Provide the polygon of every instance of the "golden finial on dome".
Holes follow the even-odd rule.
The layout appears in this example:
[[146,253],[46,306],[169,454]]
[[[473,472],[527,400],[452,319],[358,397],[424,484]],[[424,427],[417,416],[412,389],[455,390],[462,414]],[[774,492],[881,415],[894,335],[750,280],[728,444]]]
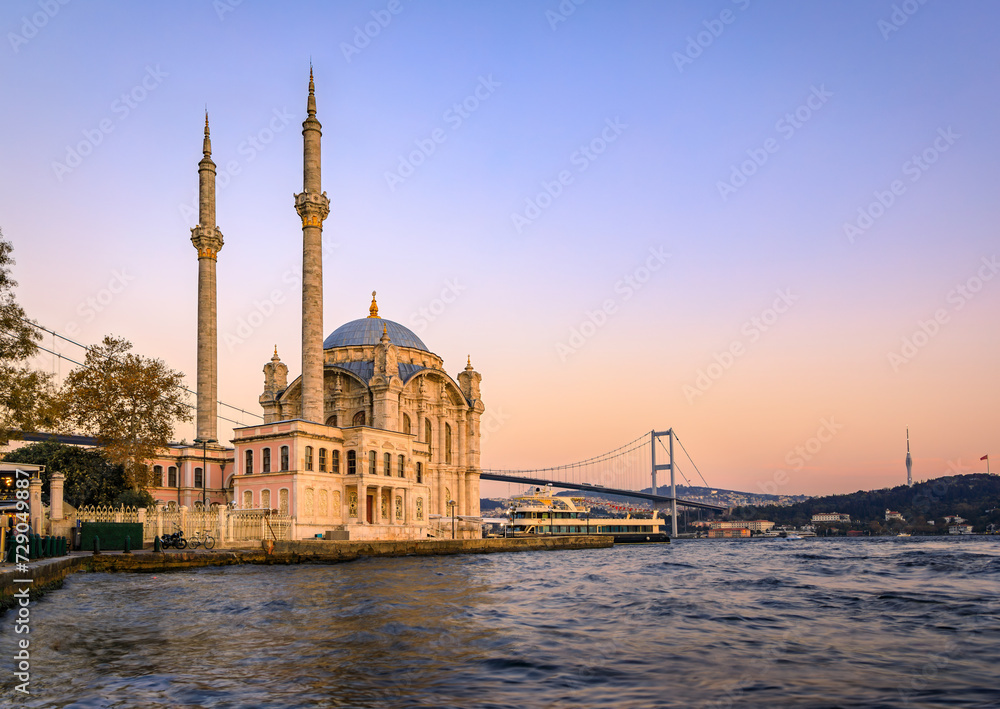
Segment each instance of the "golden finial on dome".
[[467,358],[467,363],[466,370],[472,370],[473,368],[471,364],[471,356],[470,354]]
[[376,291],[372,291],[372,302],[369,311],[370,313],[368,317],[371,318],[379,318],[377,302],[375,298],[376,294]]

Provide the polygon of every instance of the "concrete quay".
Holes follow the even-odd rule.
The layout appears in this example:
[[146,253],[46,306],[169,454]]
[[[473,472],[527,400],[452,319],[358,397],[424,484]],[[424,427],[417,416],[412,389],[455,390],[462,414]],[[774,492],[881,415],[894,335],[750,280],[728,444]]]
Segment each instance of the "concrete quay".
[[[114,552],[95,555],[90,552],[74,552],[69,556],[28,562],[26,571],[16,571],[13,566],[0,569],[0,612],[10,609],[16,601],[14,594],[29,586],[32,598],[60,585],[67,575],[76,571],[101,572],[160,572],[202,567],[249,564],[269,565],[342,563],[366,557],[388,557],[595,549],[614,546],[612,537],[574,535],[507,538],[399,540],[393,541],[333,541],[323,540],[277,541],[270,552],[264,549],[176,551],[156,552],[146,549],[129,554]],[[26,579],[31,579],[30,585],[22,582]]]

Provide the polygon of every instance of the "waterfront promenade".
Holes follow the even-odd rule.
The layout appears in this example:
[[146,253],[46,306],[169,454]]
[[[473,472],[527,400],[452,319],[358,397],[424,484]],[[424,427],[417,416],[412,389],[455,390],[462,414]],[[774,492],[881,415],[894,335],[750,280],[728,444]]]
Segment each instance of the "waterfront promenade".
[[9,563],[0,568],[0,610],[7,610],[13,605],[14,593],[24,587],[23,580],[30,579],[31,594],[35,595],[60,585],[68,574],[78,571],[101,572],[158,572],[212,566],[247,565],[329,564],[347,562],[366,557],[428,556],[578,549],[594,549],[610,547],[614,543],[608,536],[559,536],[444,540],[438,539],[390,541],[330,541],[324,540],[278,541],[270,552],[257,548],[152,552],[149,548],[130,553],[114,552],[96,554],[84,551],[71,552],[68,556],[31,561],[21,571]]

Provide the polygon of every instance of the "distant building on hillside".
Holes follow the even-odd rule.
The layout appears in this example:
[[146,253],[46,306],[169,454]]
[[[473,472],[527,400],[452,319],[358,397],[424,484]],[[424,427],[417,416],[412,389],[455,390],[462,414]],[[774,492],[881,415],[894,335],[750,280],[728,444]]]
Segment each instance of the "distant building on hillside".
[[948,530],[949,534],[954,535],[970,535],[973,533],[973,529],[972,525],[960,524],[949,526]]
[[958,525],[963,523],[967,521],[966,519],[956,515],[957,516],[945,516],[944,519],[946,524],[953,525]]
[[885,521],[890,521],[894,520],[905,521],[903,516],[898,512],[887,509],[885,511]]
[[752,536],[750,530],[746,528],[715,528],[709,530],[707,534],[709,538],[744,538]]
[[851,523],[850,514],[839,513],[817,513],[812,515],[811,520],[812,523],[836,522]]
[[729,529],[744,529],[752,531],[766,531],[774,527],[776,523],[766,520],[750,520],[746,521],[714,521],[710,523],[710,529],[722,530]]

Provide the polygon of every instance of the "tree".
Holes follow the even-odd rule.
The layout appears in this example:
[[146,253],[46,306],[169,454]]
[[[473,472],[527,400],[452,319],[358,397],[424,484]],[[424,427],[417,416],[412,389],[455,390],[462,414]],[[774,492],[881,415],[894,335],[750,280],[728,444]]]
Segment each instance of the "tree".
[[75,507],[90,505],[114,505],[125,490],[125,472],[123,466],[112,464],[102,455],[100,450],[63,444],[51,441],[45,441],[27,445],[4,456],[5,462],[26,463],[45,466],[45,471],[41,474],[43,499],[49,500],[50,481],[52,473],[61,473],[65,476],[64,489],[64,501]]
[[10,437],[21,431],[34,431],[56,425],[58,417],[58,402],[51,374],[29,369],[24,362],[37,352],[37,342],[42,337],[26,318],[25,313],[14,297],[13,290],[17,284],[12,278],[10,268],[14,263],[12,256],[13,247],[0,233],[0,445],[6,444]]
[[71,371],[64,386],[63,397],[66,418],[84,432],[95,436],[107,459],[124,467],[127,487],[142,492],[150,483],[151,471],[147,462],[160,450],[169,444],[175,422],[191,420],[192,416],[182,387],[183,373],[172,370],[161,360],[147,358],[131,352],[132,344],[123,338],[106,336],[101,345],[90,348],[83,365]]

